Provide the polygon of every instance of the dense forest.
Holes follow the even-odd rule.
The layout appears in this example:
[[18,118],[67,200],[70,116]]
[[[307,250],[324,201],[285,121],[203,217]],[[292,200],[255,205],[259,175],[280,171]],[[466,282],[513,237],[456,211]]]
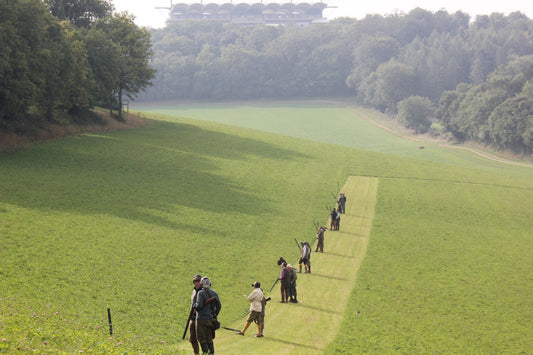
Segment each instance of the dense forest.
[[532,90],[533,46],[533,21],[518,11],[507,16],[497,13],[472,18],[464,13],[431,12],[418,8],[408,13],[389,16],[372,15],[360,20],[345,18],[305,27],[247,26],[198,20],[168,24],[165,28],[152,31],[154,55],[152,64],[157,73],[153,86],[139,96],[143,100],[235,100],[267,98],[335,97],[344,96],[353,97],[356,102],[395,116],[405,125],[421,133],[428,132],[435,117],[457,140],[473,140],[530,155],[533,147],[533,101]]
[[152,51],[149,30],[138,28],[129,14],[113,14],[113,7],[110,2],[103,0],[16,0],[0,0],[0,129],[15,131],[44,122],[68,123],[81,117],[96,105],[118,110],[121,119],[123,98],[132,98],[150,84],[155,72],[150,66]]
[[351,97],[355,103],[374,108],[397,118],[399,122],[419,133],[432,132],[437,121],[445,132],[460,141],[470,140],[523,154],[532,154],[533,148],[533,21],[521,13],[483,15],[472,18],[464,13],[432,12],[417,8],[408,13],[387,16],[369,15],[361,20],[342,18],[330,22],[301,27],[228,24],[201,20],[168,23],[165,28],[150,30],[137,27],[132,16],[126,13],[115,13],[109,0],[0,0],[0,129],[15,130],[41,122],[67,123],[96,106],[117,110],[120,119],[125,99],[151,100],[232,100],[294,98]]

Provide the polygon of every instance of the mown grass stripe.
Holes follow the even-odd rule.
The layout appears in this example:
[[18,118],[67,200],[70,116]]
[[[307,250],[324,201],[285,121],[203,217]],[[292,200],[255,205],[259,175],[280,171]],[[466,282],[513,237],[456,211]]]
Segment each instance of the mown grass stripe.
[[[215,343],[216,351],[223,354],[322,354],[327,346],[336,336],[345,313],[357,311],[352,309],[346,309],[348,298],[355,284],[358,271],[367,249],[377,195],[378,179],[370,177],[349,177],[341,191],[347,194],[346,214],[342,215],[340,231],[327,231],[325,235],[325,244],[324,253],[314,253],[315,240],[308,240],[313,246],[311,274],[299,273],[297,285],[299,304],[281,304],[278,285],[272,292],[272,301],[267,305],[265,337],[260,339],[252,337],[257,328],[252,324],[244,337],[238,336],[229,331],[223,330],[218,331]],[[223,326],[239,329],[244,325],[246,317],[242,321]],[[285,258],[297,267],[297,254]],[[265,295],[269,295],[268,290],[271,286],[271,282],[264,284]],[[326,224],[329,228],[329,221],[321,221]],[[278,275],[272,275],[272,280]]]

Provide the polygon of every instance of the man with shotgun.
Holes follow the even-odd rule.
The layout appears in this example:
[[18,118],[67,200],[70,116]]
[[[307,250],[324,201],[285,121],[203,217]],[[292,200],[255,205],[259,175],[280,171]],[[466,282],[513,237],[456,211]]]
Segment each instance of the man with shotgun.
[[260,282],[256,281],[252,285],[254,288],[253,292],[247,297],[250,303],[250,315],[244,326],[244,328],[235,334],[241,335],[245,335],[246,331],[252,322],[256,323],[258,328],[257,333],[253,336],[258,337],[263,337],[262,330],[264,322],[264,314],[263,301],[266,305],[266,299],[265,299],[262,291]]
[[214,345],[213,340],[215,337],[215,331],[220,324],[217,319],[219,313],[222,306],[217,293],[211,289],[211,283],[210,279],[204,276],[201,280],[202,289],[198,292],[197,299],[194,305],[196,312],[196,334],[202,350],[203,354],[214,354]]
[[280,292],[281,290],[281,299],[280,303],[287,303],[289,300],[290,273],[287,269],[287,263],[283,262],[281,265],[280,277],[277,279],[281,281]]
[[193,348],[194,354],[200,354],[200,349],[196,333],[196,312],[194,306],[196,302],[198,293],[201,289],[201,275],[196,275],[193,277],[193,281],[194,287],[191,296],[191,306],[185,330],[182,339],[185,339],[187,332],[188,328],[190,328],[190,333],[189,340]]
[[310,264],[311,249],[309,243],[306,241],[301,241],[300,243],[302,247],[301,248],[301,256],[299,262],[299,271],[301,274],[302,270],[302,263],[305,267],[305,273],[311,273],[311,262]]
[[318,226],[316,237],[317,241],[315,252],[323,252],[324,244],[324,233],[326,229],[326,228],[322,226]]
[[337,201],[338,205],[338,209],[341,214],[344,214],[345,212],[346,197],[344,193],[340,193],[340,196],[338,200]]

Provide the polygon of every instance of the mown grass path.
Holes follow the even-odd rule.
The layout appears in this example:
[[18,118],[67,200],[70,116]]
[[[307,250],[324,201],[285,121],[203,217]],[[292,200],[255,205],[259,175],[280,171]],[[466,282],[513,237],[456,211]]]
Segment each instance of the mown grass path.
[[[347,195],[346,213],[341,218],[340,231],[326,231],[324,253],[314,253],[315,241],[309,240],[313,248],[311,259],[312,274],[298,273],[297,288],[300,304],[281,304],[278,284],[270,294],[268,290],[277,276],[272,274],[272,280],[262,280],[265,296],[272,295],[272,300],[267,305],[264,338],[253,337],[257,330],[255,324],[251,325],[245,336],[239,336],[228,330],[219,329],[215,341],[215,349],[217,354],[323,354],[325,348],[337,335],[343,316],[347,312],[358,312],[354,309],[346,309],[348,298],[355,284],[357,273],[366,251],[373,219],[378,185],[378,179],[369,177],[350,177],[341,190]],[[297,267],[298,255],[283,255],[286,260]],[[246,321],[244,317],[240,323],[222,325],[231,328],[241,329]],[[247,305],[247,300],[243,297],[243,305]]]

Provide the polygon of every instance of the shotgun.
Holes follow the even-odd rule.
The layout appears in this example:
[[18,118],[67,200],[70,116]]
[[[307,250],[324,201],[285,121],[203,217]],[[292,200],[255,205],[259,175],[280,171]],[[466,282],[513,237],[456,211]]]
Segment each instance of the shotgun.
[[269,291],[270,293],[272,291],[274,287],[277,283],[279,280],[280,279],[276,279],[276,280],[272,286]]
[[294,238],[295,241],[301,253],[301,248],[299,243],[298,242],[296,238]]
[[185,339],[189,326],[191,317],[192,317],[194,312],[194,308],[192,304],[191,306],[185,329],[183,334],[182,339]]

